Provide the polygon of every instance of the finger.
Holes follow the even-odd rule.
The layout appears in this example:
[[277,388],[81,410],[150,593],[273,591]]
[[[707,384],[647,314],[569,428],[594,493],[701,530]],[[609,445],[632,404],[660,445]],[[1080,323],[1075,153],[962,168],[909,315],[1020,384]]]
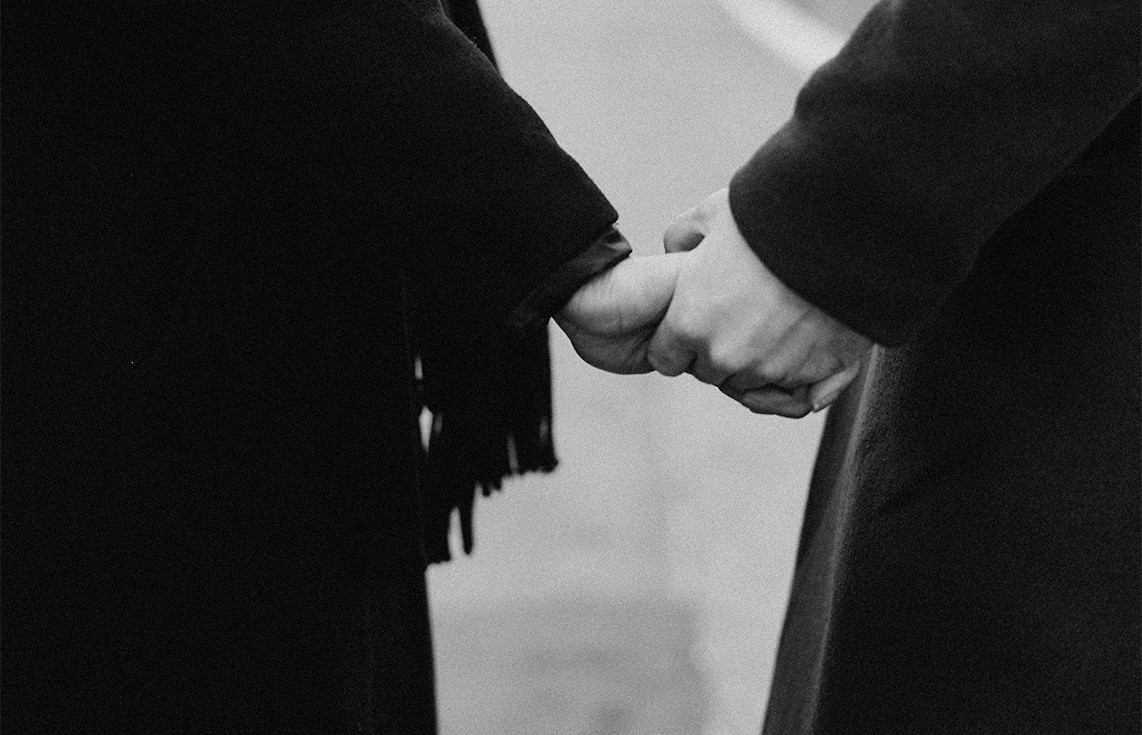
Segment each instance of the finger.
[[736,400],[754,413],[777,415],[789,418],[801,418],[809,414],[812,410],[812,406],[809,401],[807,388],[803,387],[791,391],[772,386],[767,386],[742,392]]
[[627,258],[583,285],[555,315],[555,320],[570,336],[583,333],[600,338],[625,339],[635,332],[656,325],[665,314],[671,301],[678,272],[678,256],[658,255]]
[[781,342],[757,353],[752,363],[733,371],[733,376],[727,379],[730,386],[742,392],[759,387],[775,387],[790,391],[803,387],[808,388],[833,376],[845,369],[845,363],[827,351],[810,349],[802,345],[787,342]]
[[755,381],[745,386],[739,386],[733,383],[733,379],[742,368],[740,362],[734,353],[717,349],[710,339],[701,340],[690,339],[696,357],[687,372],[702,382],[720,387],[726,384],[732,384],[736,387],[750,388],[765,386],[767,381]]
[[616,336],[624,336],[633,330],[655,325],[665,316],[672,298],[679,268],[677,258],[660,255],[627,258],[612,269],[605,293],[599,295],[600,311],[605,311],[611,318],[611,327]]
[[728,190],[724,188],[714,192],[698,205],[680,214],[667,229],[663,239],[667,253],[688,251],[700,244],[709,230],[712,221],[721,209],[728,207]]
[[670,316],[669,311],[667,316],[659,325],[651,339],[647,351],[647,362],[656,371],[668,377],[675,377],[688,371],[692,367],[697,355],[669,324]]
[[750,391],[765,388],[772,388],[790,392],[803,386],[813,381],[796,381],[791,378],[787,369],[781,365],[774,365],[775,360],[769,359],[769,355],[763,355],[761,360],[748,365],[735,371],[720,385],[734,390],[740,395]]
[[703,240],[708,230],[708,224],[702,214],[702,207],[698,206],[679,215],[669,226],[664,234],[664,246],[667,253],[685,252],[693,249]]
[[861,365],[859,361],[841,371],[813,385],[809,390],[808,399],[812,406],[814,412],[819,412],[829,405],[850,385],[860,372]]
[[619,374],[642,374],[654,372],[654,368],[649,362],[647,355],[647,343],[649,339],[649,334],[642,340],[632,339],[627,346],[622,360],[607,368],[611,372]]
[[712,361],[708,357],[701,354],[697,354],[692,364],[686,371],[693,376],[702,382],[716,386],[720,386],[724,383],[732,376],[732,372],[725,368],[719,367]]
[[735,401],[740,403],[742,397],[746,391],[738,389],[725,382],[717,386],[721,392]]

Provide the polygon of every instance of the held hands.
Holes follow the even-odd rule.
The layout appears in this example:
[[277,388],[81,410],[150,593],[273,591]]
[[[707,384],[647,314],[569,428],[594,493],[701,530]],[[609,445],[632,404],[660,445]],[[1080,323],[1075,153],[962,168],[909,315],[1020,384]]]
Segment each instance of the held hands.
[[851,383],[871,342],[799,297],[766,268],[741,235],[730,211],[727,189],[722,189],[675,221],[664,236],[668,255],[628,259],[582,287],[555,318],[586,362],[605,370],[627,373],[655,370],[671,377],[685,372],[716,386],[752,411],[798,418],[828,405]]
[[626,374],[651,372],[653,368],[648,360],[647,352],[656,328],[667,311],[678,275],[678,259],[660,256],[627,258],[581,287],[554,319],[568,336],[580,357],[593,366],[610,372]]
[[872,343],[820,310],[786,287],[760,260],[739,232],[729,205],[728,190],[721,189],[675,221],[664,236],[667,251],[685,257],[670,306],[651,343],[648,356],[655,369],[668,376],[688,372],[704,382],[710,383],[755,412],[798,418],[828,405],[857,376],[861,359]]

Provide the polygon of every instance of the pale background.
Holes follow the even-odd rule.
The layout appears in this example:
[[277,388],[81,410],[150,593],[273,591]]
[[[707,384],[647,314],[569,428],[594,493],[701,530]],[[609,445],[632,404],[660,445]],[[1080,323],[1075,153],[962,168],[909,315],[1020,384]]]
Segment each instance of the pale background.
[[[443,735],[736,735],[757,733],[766,702],[811,466],[823,416],[794,421],[756,416],[691,378],[621,377],[600,373],[579,362],[561,332],[553,326],[556,438],[562,464],[555,474],[511,481],[502,493],[477,505],[475,554],[429,572],[438,662],[439,702]],[[579,160],[622,214],[618,225],[640,254],[661,251],[661,233],[672,217],[727,183],[730,176],[789,115],[798,89],[815,66],[832,55],[870,3],[861,0],[803,0],[798,4],[765,0],[483,0],[486,21],[505,77],[538,110],[563,146]]]

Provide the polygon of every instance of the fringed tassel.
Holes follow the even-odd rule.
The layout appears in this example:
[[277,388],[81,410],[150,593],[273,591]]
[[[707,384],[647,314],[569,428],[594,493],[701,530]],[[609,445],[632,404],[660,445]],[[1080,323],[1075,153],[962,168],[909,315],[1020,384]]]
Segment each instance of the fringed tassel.
[[[504,328],[478,343],[484,348],[472,350],[467,335],[449,334],[431,321],[437,297],[411,288],[415,308],[409,313],[412,344],[421,364],[419,413],[425,406],[432,414],[431,428],[421,460],[421,507],[424,548],[430,564],[450,560],[449,536],[452,514],[459,513],[464,553],[471,553],[474,546],[473,516],[476,493],[486,496],[502,487],[503,478],[535,471],[549,472],[557,466],[552,437],[551,380],[547,325],[540,325],[523,334]],[[442,4],[449,17],[494,64],[495,60],[476,0],[445,0]],[[430,322],[417,324],[428,316]]]
[[448,539],[453,512],[459,513],[463,551],[470,554],[474,546],[473,514],[477,492],[484,497],[501,488],[504,478],[536,471],[549,472],[557,465],[552,437],[551,379],[547,329],[545,324],[522,335],[503,330],[486,342],[487,348],[476,355],[459,355],[449,351],[421,353],[423,402],[433,416],[422,467],[422,506],[425,548],[430,562],[448,561],[451,557]]

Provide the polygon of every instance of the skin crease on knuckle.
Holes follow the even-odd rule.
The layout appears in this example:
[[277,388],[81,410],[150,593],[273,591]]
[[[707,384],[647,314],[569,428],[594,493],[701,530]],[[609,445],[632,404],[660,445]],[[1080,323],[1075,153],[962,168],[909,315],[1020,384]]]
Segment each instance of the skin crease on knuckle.
[[713,371],[721,377],[715,383],[720,384],[747,369],[749,364],[749,355],[734,345],[721,341],[717,341],[706,347],[707,360]]
[[754,365],[743,382],[738,382],[739,386],[749,389],[754,389],[773,386],[784,391],[792,390],[798,386],[793,377],[792,366],[782,361],[780,353],[773,359],[758,363]]
[[736,402],[741,403],[744,395],[746,391],[739,390],[728,384],[728,380],[718,386],[719,391]]
[[708,362],[698,359],[685,371],[696,379],[706,384],[714,386],[718,385],[725,380],[725,373],[710,366]]
[[787,375],[791,377],[795,376],[798,385],[811,385],[826,379],[845,369],[845,363],[837,356],[813,345],[809,350],[804,360],[794,369],[789,370]]

